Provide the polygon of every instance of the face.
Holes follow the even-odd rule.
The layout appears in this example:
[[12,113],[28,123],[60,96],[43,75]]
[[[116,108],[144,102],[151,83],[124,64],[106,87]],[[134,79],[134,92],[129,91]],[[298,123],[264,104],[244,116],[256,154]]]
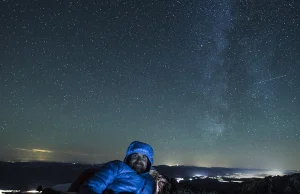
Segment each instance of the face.
[[162,192],[163,187],[167,184],[167,180],[160,175],[158,178],[158,180],[156,182],[157,189],[157,193]]
[[146,155],[138,153],[135,153],[131,155],[129,162],[129,166],[130,166],[138,173],[142,173],[146,170],[148,161],[148,159]]

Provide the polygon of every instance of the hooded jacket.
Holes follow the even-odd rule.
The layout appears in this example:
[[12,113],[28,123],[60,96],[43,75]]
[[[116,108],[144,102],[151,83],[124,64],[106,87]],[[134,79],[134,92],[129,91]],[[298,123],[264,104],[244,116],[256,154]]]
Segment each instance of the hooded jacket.
[[149,169],[153,164],[153,150],[151,146],[142,142],[134,141],[129,146],[126,152],[126,155],[123,162],[118,160],[112,161],[107,163],[98,170],[91,178],[84,182],[79,191],[79,194],[102,194],[105,189],[117,194],[119,193],[150,194],[155,193],[156,187],[155,181],[149,173],[147,169],[145,173],[139,174],[133,169],[125,163],[130,155],[134,153],[138,153],[145,154],[148,158],[150,162],[149,166],[146,168]]

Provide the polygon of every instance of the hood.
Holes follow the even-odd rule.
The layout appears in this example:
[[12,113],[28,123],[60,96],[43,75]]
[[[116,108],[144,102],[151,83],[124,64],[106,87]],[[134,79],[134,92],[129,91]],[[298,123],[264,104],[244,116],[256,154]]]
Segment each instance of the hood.
[[126,154],[124,161],[125,163],[126,161],[128,156],[129,156],[134,153],[139,153],[143,154],[147,156],[150,162],[151,166],[152,166],[154,162],[153,157],[154,152],[152,147],[148,144],[142,142],[136,141],[135,141],[131,143],[127,149]]

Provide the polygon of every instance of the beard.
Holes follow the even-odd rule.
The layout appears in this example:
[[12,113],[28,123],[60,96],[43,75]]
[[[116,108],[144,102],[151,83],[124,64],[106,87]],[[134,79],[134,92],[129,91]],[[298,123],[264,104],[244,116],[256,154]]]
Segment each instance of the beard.
[[139,162],[134,162],[132,167],[133,167],[134,170],[138,173],[143,173],[144,172],[146,168],[143,163]]

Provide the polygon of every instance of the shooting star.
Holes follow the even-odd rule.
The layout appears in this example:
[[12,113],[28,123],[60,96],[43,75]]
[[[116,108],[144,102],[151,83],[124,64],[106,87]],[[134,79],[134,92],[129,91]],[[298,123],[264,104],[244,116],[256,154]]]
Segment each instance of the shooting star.
[[282,76],[278,76],[267,80],[264,80],[259,82],[253,83],[256,84],[260,84],[268,82],[279,79],[283,77],[286,77],[288,75],[280,75]]

